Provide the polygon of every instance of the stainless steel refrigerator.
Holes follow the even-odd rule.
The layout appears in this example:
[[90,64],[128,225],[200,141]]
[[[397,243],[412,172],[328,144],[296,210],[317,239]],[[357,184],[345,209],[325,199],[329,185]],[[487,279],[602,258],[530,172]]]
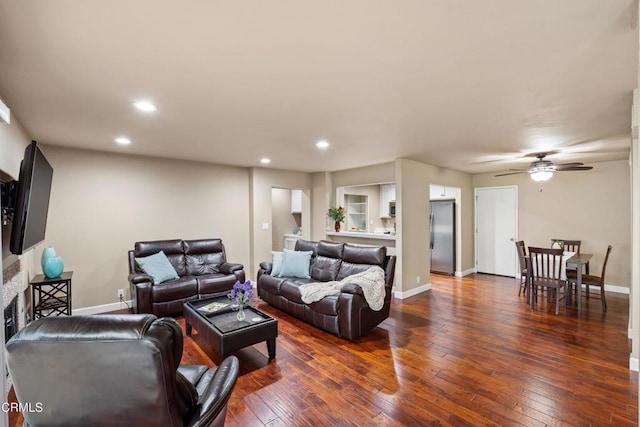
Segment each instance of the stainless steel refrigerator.
[[455,225],[455,200],[435,200],[430,203],[431,210],[430,215],[430,237],[431,259],[431,272],[451,275],[455,275],[455,254],[456,250],[455,243],[456,236]]

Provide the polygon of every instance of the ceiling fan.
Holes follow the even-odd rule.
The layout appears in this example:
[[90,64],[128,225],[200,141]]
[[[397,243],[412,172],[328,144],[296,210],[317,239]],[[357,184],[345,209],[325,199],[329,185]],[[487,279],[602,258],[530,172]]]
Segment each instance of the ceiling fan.
[[548,153],[538,153],[534,155],[539,159],[531,163],[528,168],[514,169],[509,169],[511,172],[495,175],[496,177],[517,174],[528,173],[534,181],[541,182],[546,181],[552,177],[554,172],[559,171],[571,171],[590,170],[594,168],[590,166],[584,166],[584,164],[579,162],[566,163],[562,164],[555,164],[549,160],[544,160]]

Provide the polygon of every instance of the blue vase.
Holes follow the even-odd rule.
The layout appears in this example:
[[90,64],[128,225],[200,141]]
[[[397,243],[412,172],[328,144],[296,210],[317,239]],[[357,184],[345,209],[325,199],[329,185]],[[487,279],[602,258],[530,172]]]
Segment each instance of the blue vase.
[[41,262],[42,268],[44,275],[48,278],[56,278],[60,276],[64,269],[64,264],[62,258],[57,255],[53,247],[45,247],[42,253]]

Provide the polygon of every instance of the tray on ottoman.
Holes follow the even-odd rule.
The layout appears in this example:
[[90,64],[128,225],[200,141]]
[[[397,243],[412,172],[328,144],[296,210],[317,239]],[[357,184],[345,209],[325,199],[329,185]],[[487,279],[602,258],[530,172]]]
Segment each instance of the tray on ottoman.
[[[198,329],[198,334],[202,335],[223,358],[235,351],[262,341],[266,341],[269,361],[273,360],[276,354],[277,320],[255,308],[250,306],[245,307],[245,319],[241,321],[237,320],[237,311],[231,310],[231,300],[224,296],[188,302],[184,304],[184,314],[186,326],[186,335],[191,336],[192,328]],[[212,307],[213,311],[206,306]]]

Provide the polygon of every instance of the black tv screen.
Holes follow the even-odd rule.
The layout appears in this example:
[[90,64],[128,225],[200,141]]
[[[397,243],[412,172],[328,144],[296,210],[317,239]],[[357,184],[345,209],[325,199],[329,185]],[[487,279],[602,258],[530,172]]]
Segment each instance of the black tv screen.
[[21,165],[14,199],[15,201],[10,244],[10,251],[15,254],[20,255],[26,250],[43,241],[45,237],[45,233],[53,174],[53,169],[38,146],[35,140],[26,149]]

